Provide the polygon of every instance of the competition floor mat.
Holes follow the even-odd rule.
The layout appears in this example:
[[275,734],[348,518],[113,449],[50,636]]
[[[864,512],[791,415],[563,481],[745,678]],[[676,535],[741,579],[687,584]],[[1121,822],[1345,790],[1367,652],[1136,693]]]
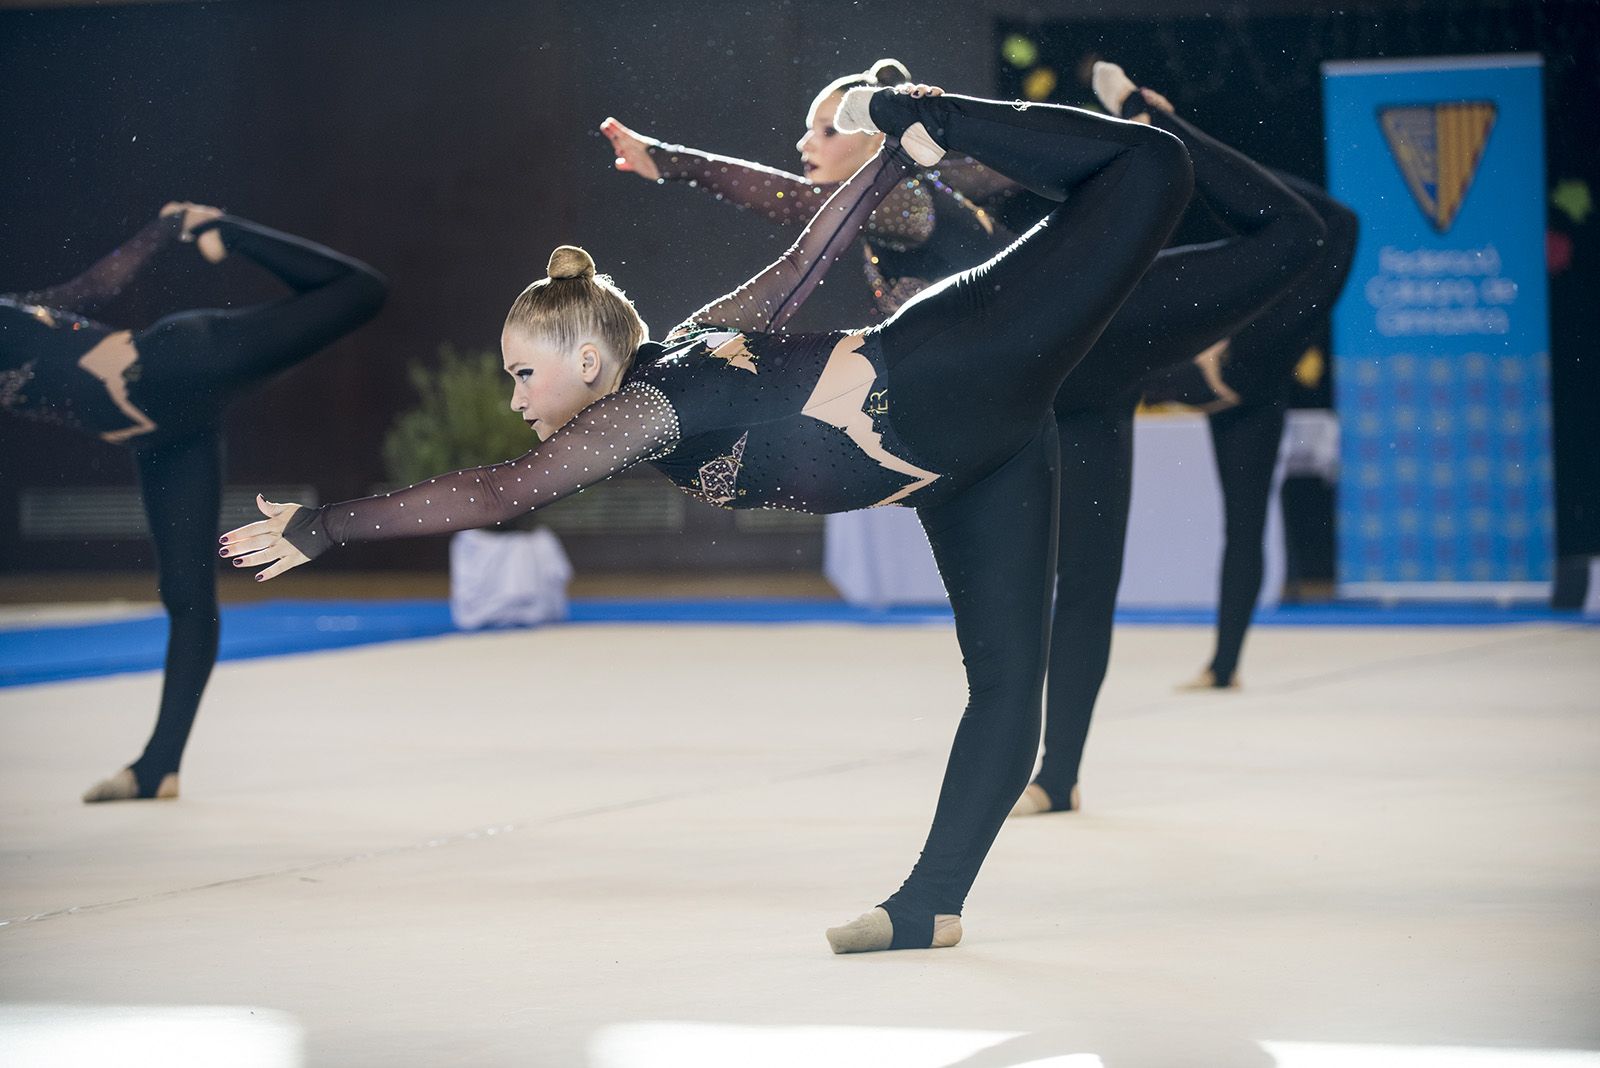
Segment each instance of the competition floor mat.
[[[285,601],[225,607],[219,660],[228,661],[321,651],[458,633],[444,600],[344,601]],[[156,610],[145,614],[108,620],[0,629],[0,688],[159,669],[163,661],[167,631],[165,618]],[[939,605],[875,609],[831,601],[788,599],[644,600],[594,599],[573,601],[567,624],[777,624],[810,623],[877,625],[944,624],[950,621],[949,609]],[[1537,607],[1500,607],[1477,604],[1383,605],[1347,602],[1280,606],[1258,612],[1257,626],[1483,626],[1584,621],[1582,616]],[[1118,611],[1119,625],[1209,626],[1210,610],[1137,608]]]

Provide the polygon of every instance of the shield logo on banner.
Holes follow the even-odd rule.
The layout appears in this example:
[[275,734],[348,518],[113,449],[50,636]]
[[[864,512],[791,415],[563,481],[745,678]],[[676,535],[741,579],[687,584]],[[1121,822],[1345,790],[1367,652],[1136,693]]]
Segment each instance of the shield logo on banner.
[[1386,141],[1416,203],[1437,233],[1448,232],[1461,208],[1476,173],[1497,116],[1494,102],[1479,101],[1386,107],[1379,109],[1378,116]]

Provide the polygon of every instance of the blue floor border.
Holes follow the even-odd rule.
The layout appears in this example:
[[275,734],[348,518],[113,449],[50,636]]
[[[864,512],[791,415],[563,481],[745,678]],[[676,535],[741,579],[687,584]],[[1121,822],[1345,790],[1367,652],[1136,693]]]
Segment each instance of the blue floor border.
[[[401,600],[393,601],[279,601],[225,607],[219,660],[237,660],[337,649],[457,633],[444,600]],[[159,669],[164,656],[166,621],[157,614],[107,622],[0,630],[0,688]],[[574,600],[568,624],[756,624],[843,623],[867,625],[947,625],[951,616],[944,606],[874,609],[818,600],[606,600]],[[1257,613],[1257,626],[1484,626],[1549,623],[1598,625],[1600,620],[1541,607],[1443,603],[1384,606],[1370,601],[1278,606]],[[1126,625],[1211,625],[1212,612],[1199,609],[1129,609],[1118,612],[1118,623]]]

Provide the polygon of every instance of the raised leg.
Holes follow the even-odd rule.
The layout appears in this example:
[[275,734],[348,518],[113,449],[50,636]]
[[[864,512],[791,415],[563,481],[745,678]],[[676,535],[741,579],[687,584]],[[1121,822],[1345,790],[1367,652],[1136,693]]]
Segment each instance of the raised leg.
[[[956,471],[971,464],[978,450],[1003,459],[1026,443],[1063,378],[1093,344],[1170,233],[1193,184],[1185,151],[1176,139],[1151,128],[1052,105],[1014,105],[950,95],[918,98],[881,93],[872,98],[873,117],[891,133],[918,121],[949,150],[966,153],[1061,204],[1003,253],[922,292],[880,326],[896,428],[909,445],[934,466]],[[984,437],[975,449],[972,434]]]
[[1194,165],[1196,198],[1210,207],[1235,234],[1217,241],[1162,250],[1088,356],[1066,380],[1057,399],[1058,412],[1111,403],[1151,371],[1185,362],[1220,340],[1234,335],[1294,288],[1313,267],[1324,246],[1325,229],[1316,212],[1273,172],[1172,114],[1151,107],[1151,122],[1183,139]]

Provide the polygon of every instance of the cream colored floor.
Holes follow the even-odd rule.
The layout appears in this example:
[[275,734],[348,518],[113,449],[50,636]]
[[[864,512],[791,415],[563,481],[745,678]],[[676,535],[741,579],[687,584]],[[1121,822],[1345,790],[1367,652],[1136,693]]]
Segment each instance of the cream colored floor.
[[1600,1042],[1600,629],[1555,626],[1443,629],[1262,628],[1253,637],[1242,695],[1177,696],[1167,688],[1202,662],[1207,634],[1198,629],[1123,628],[1084,778],[1087,812],[1008,824],[967,904],[965,942],[955,950],[833,958],[821,933],[890,893],[917,855],[962,693],[955,646],[946,627],[574,627],[435,640],[221,665],[209,691],[178,802],[82,807],[77,792],[133,755],[148,726],[159,679],[149,674],[0,691],[0,1000],[0,1034],[41,1005],[245,1006],[287,1014],[312,1065],[652,1065],[1269,1066],[1595,1066]]

